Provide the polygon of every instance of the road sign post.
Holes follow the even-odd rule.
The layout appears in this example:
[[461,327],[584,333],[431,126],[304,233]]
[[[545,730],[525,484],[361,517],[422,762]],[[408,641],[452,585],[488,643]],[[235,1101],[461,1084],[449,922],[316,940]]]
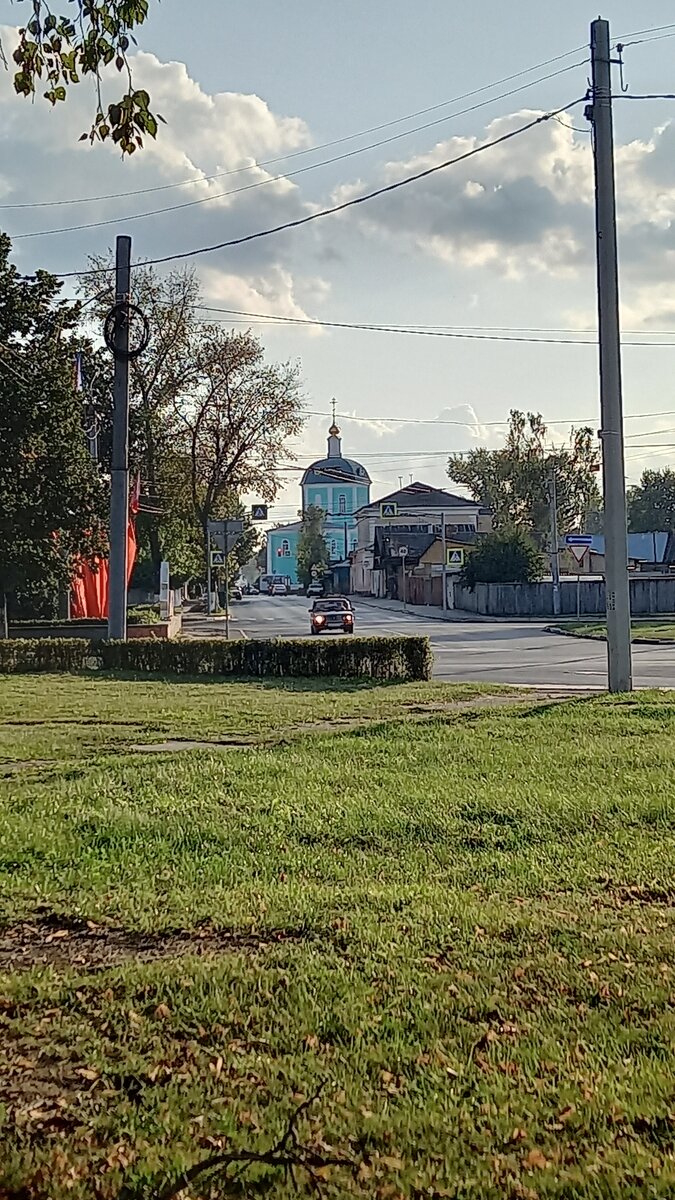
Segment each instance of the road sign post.
[[403,611],[407,613],[407,598],[406,575],[406,562],[408,554],[408,546],[400,546],[398,552],[399,556],[402,561],[403,587]]

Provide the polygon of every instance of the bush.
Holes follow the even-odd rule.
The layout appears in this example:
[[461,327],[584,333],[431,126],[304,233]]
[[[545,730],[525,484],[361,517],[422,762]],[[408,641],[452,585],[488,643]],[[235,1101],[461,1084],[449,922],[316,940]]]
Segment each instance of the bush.
[[503,529],[484,536],[470,554],[460,577],[460,583],[472,590],[477,583],[533,583],[542,578],[544,562],[541,554],[530,537],[521,529]]
[[164,674],[283,678],[308,677],[367,678],[382,682],[426,680],[431,677],[432,655],[428,639],[420,637],[377,637],[318,640],[216,640],[174,641],[141,639],[124,642],[93,642],[70,639],[29,640],[25,639],[0,640],[0,674],[36,671],[73,671],[95,666],[105,669]]
[[139,605],[131,607],[127,610],[127,618],[128,624],[155,624],[161,621],[159,605]]
[[29,639],[19,638],[15,639],[0,639],[0,673],[7,674],[40,671],[76,671],[84,669],[96,651],[87,639],[63,639],[51,638]]

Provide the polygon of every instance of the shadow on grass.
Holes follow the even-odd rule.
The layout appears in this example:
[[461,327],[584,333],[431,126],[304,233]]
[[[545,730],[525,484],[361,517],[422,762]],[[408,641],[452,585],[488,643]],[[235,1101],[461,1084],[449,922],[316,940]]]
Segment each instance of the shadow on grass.
[[353,693],[400,686],[404,680],[380,680],[364,678],[352,679],[325,676],[307,677],[272,677],[216,675],[204,674],[190,675],[165,672],[140,672],[111,670],[93,672],[89,671],[71,672],[78,677],[99,682],[160,682],[178,685],[215,685],[222,686],[240,684],[253,685],[263,690],[290,691],[306,693],[329,691]]

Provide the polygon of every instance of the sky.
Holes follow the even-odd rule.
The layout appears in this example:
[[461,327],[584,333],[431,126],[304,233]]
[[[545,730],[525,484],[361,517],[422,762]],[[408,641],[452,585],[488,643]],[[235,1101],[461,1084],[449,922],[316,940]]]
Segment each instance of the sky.
[[[146,87],[167,123],[141,153],[124,162],[114,148],[77,141],[89,124],[95,97],[86,83],[54,110],[13,96],[10,74],[0,69],[0,224],[14,239],[13,259],[22,270],[74,271],[113,244],[116,233],[130,233],[138,259],[189,250],[297,219],[456,157],[584,96],[587,86],[590,7],[575,0],[560,6],[478,0],[470,5],[444,0],[343,0],[331,6],[311,0],[154,0],[132,62],[134,85]],[[595,321],[592,151],[582,102],[569,112],[397,191],[292,231],[194,258],[206,305],[311,322],[297,325],[212,314],[215,319],[242,321],[262,337],[270,360],[300,360],[307,414],[307,425],[295,448],[300,466],[323,454],[332,396],[336,398],[345,452],[365,462],[379,496],[413,478],[443,486],[447,453],[499,444],[511,408],[542,412],[558,445],[574,423],[599,426],[597,351],[594,345],[534,343],[526,338],[591,338]],[[627,477],[633,483],[645,467],[669,465],[675,440],[675,397],[671,397],[675,336],[675,304],[675,101],[623,99],[615,103],[622,311],[625,339],[624,360]],[[613,41],[626,41],[623,83],[631,95],[675,92],[675,30],[672,3],[616,0],[607,12]],[[434,327],[442,336],[333,329],[311,321]],[[0,0],[2,43],[9,51],[27,0]],[[299,507],[296,481],[283,490],[271,515],[285,520]],[[115,79],[103,89],[113,99]]]

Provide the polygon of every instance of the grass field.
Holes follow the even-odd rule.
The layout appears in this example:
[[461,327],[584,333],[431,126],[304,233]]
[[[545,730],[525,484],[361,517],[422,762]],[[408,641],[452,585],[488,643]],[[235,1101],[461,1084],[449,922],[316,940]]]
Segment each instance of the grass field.
[[[182,1173],[221,1153],[267,1153],[269,1162],[246,1164],[245,1183],[226,1182],[222,1172],[198,1175],[181,1197],[298,1195],[271,1150],[303,1103],[324,1090],[297,1118],[298,1151],[291,1137],[282,1154],[311,1159],[314,1181],[302,1166],[295,1171],[299,1195],[402,1197],[560,1198],[671,1197],[675,1194],[675,736],[675,699],[668,693],[549,702],[503,694],[437,685],[331,687],[14,677],[0,681],[0,1124],[0,1196],[5,1200],[142,1200],[179,1195]],[[228,741],[171,753],[129,749],[170,738]]]
[[[650,620],[633,620],[632,625],[632,641],[638,641],[642,639],[654,640],[675,641],[675,621],[652,619]],[[605,640],[606,636],[606,624],[602,622],[568,622],[564,627],[566,631],[580,637],[584,637]]]

